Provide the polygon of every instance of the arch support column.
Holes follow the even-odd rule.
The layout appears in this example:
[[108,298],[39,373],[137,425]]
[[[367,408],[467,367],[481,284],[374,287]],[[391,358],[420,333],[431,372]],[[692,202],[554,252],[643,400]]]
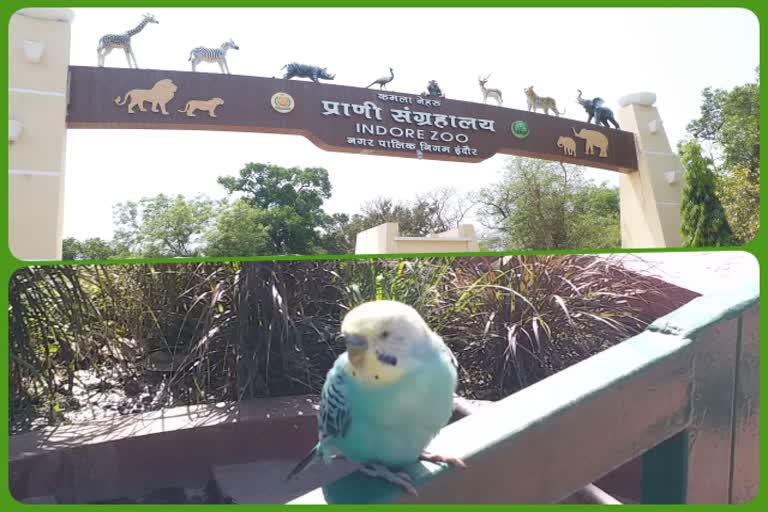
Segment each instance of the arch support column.
[[70,25],[75,15],[70,9],[43,9],[32,8],[20,10],[11,16],[9,29],[9,247],[14,256],[24,260],[61,260],[62,242],[64,179],[66,136],[67,83],[70,48]]
[[680,232],[681,218],[680,211],[682,194],[683,168],[677,155],[673,152],[664,129],[663,123],[655,106],[656,95],[652,93],[637,93],[622,97],[619,101],[621,108],[617,114],[622,129],[635,133],[639,171],[620,175],[620,200],[621,240],[623,248],[650,248],[679,247],[682,241]]

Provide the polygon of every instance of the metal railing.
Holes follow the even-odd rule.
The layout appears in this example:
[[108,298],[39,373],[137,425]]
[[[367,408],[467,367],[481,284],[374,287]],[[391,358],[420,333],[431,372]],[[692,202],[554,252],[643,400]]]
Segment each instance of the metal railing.
[[698,298],[651,324],[646,331],[498,402],[478,409],[471,415],[446,427],[429,447],[429,451],[465,459],[467,470],[448,469],[423,462],[407,469],[417,483],[418,497],[407,495],[394,486],[356,472],[290,502],[295,504],[342,503],[556,503],[577,492],[600,491],[590,484],[635,457],[642,457],[642,503],[734,503],[748,501],[756,495],[758,476],[758,325],[759,287],[757,283],[732,292]]

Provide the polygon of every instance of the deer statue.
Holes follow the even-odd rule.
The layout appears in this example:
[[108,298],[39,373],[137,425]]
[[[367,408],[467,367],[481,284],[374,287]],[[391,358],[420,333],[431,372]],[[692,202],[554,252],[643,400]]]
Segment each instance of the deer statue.
[[495,88],[486,88],[485,85],[490,77],[491,73],[484,78],[478,77],[479,84],[482,92],[483,96],[484,103],[487,103],[487,99],[490,97],[496,100],[498,105],[502,105],[503,101],[502,98],[502,94],[500,90]]
[[374,85],[379,84],[380,90],[385,88],[386,85],[394,79],[394,73],[392,68],[390,66],[389,70],[390,72],[390,76],[384,76],[377,79],[367,86],[366,88],[370,88]]
[[138,68],[136,60],[131,47],[131,37],[136,34],[142,31],[148,23],[160,24],[152,15],[148,13],[143,15],[143,19],[136,27],[121,34],[108,34],[101,37],[97,48],[98,62],[98,67],[103,67],[106,56],[114,49],[119,48],[124,50],[128,63],[128,67]]

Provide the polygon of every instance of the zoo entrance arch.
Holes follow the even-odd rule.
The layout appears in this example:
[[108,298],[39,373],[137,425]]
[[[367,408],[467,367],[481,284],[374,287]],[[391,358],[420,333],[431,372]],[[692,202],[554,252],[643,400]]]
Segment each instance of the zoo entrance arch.
[[65,141],[67,129],[111,128],[245,131],[302,135],[324,150],[411,158],[479,162],[495,154],[508,154],[566,162],[620,172],[621,246],[628,248],[680,246],[680,206],[682,167],[669,144],[651,92],[622,97],[617,115],[623,130],[612,129],[575,120],[472,102],[297,80],[179,71],[68,66],[70,16],[65,9],[22,10],[12,16],[10,28],[9,215],[9,244],[16,258],[31,260],[61,259]]

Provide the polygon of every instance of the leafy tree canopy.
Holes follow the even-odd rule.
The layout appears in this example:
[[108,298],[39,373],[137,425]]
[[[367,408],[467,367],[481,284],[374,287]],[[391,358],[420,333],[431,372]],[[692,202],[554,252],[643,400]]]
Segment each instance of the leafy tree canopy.
[[683,242],[684,246],[693,247],[727,246],[734,244],[733,236],[723,208],[717,196],[715,188],[715,176],[712,160],[703,156],[700,144],[694,140],[680,145],[680,157],[685,169],[685,181],[681,209]]

